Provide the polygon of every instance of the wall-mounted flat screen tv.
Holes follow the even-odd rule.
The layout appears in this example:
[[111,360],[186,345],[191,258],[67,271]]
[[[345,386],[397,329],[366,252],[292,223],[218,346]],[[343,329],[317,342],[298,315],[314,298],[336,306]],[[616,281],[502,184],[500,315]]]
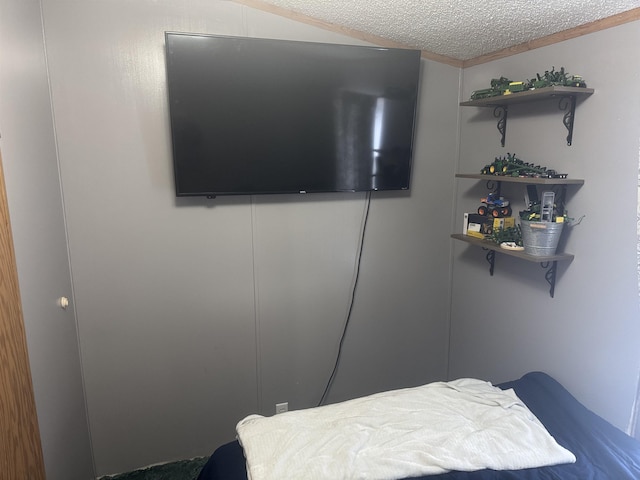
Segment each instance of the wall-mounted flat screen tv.
[[413,50],[167,32],[165,36],[168,91],[176,196],[330,192],[337,191],[405,190],[410,186],[414,130],[420,74],[420,51]]

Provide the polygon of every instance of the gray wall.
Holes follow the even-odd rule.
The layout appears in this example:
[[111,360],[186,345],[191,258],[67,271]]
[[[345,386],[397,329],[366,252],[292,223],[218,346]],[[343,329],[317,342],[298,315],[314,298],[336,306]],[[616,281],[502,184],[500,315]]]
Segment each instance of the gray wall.
[[[550,298],[540,265],[498,255],[495,275],[490,278],[483,252],[454,241],[450,376],[477,376],[499,382],[538,368],[552,374],[588,406],[623,430],[628,424],[638,376],[640,331],[636,259],[636,216],[640,126],[640,99],[628,86],[640,80],[640,67],[635,46],[640,42],[639,22],[632,23],[465,70],[462,96],[466,100],[474,89],[487,87],[489,79],[503,75],[513,79],[532,78],[535,73],[563,66],[571,73],[581,74],[597,92],[577,106],[573,146],[566,146],[562,116],[555,103],[534,107],[530,115],[522,107],[510,109],[506,147],[501,149],[492,110],[463,107],[459,167],[461,173],[479,173],[480,167],[507,152],[515,153],[523,160],[545,165],[586,181],[582,188],[569,188],[569,215],[577,218],[586,214],[583,222],[564,233],[565,250],[576,255],[573,263],[560,263],[554,300]],[[456,222],[464,211],[474,211],[485,186],[461,178],[458,182]],[[523,189],[508,187],[503,193],[518,201],[522,210]]]
[[[330,372],[347,308],[365,203],[361,194],[175,200],[173,193],[164,71],[163,31],[174,30],[348,43],[356,41],[226,1],[42,0],[56,136],[51,119],[38,1],[1,0],[2,66],[0,81],[0,129],[34,380],[49,479],[86,479],[91,473],[73,309],[64,312],[54,307],[57,296],[71,294],[64,227],[65,216],[90,427],[97,475],[121,472],[149,464],[206,454],[219,444],[233,438],[235,421],[250,412],[272,413],[275,402],[288,401],[293,409],[316,404]],[[534,108],[534,116],[511,110],[507,148],[500,148],[492,112],[458,107],[459,70],[424,60],[414,177],[410,195],[373,194],[360,280],[342,363],[329,400],[334,401],[378,390],[438,380],[448,376],[477,376],[500,382],[538,368],[554,375],[586,404],[624,430],[636,387],[638,323],[634,216],[638,159],[639,99],[627,93],[640,75],[631,46],[638,44],[637,22],[463,71],[462,99],[497,75],[525,78],[556,65],[584,75],[597,94],[579,105],[573,147],[564,146],[565,132],[555,106]],[[455,171],[474,172],[506,150],[587,180],[582,188],[571,188],[570,215],[588,217],[565,236],[566,249],[577,256],[570,265],[561,264],[555,299],[550,299],[540,266],[498,256],[495,277],[489,277],[483,252],[448,239],[464,212],[476,209],[484,186],[452,178]],[[63,214],[56,162],[56,139],[65,201]],[[505,189],[505,194],[521,198],[521,189]]]
[[93,477],[93,470],[82,382],[75,318],[73,306],[63,311],[55,302],[60,295],[72,298],[72,291],[61,193],[41,22],[40,2],[36,0],[1,0],[0,5],[0,139],[7,190],[32,376],[47,478],[51,480],[87,479]]
[[[185,31],[347,43],[355,40],[232,3],[219,1],[46,1],[44,18],[66,214],[90,426],[98,475],[116,473],[151,464],[210,453],[219,444],[233,439],[235,423],[249,412],[273,413],[276,402],[288,401],[292,409],[316,405],[331,371],[347,310],[365,204],[364,194],[176,199],[173,191],[164,66],[164,30]],[[449,212],[444,215],[446,225],[436,228],[425,206],[451,198],[454,168],[451,158],[457,144],[458,69],[425,60],[412,191],[405,194],[373,193],[363,253],[361,275],[342,365],[329,400],[440,379],[446,375],[449,276]]]

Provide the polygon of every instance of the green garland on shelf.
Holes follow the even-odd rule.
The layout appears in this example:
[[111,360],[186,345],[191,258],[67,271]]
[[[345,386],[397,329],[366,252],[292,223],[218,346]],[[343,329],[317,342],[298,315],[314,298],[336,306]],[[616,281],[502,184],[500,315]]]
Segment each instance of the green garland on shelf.
[[498,229],[494,229],[488,239],[495,243],[499,245],[504,242],[514,242],[516,245],[521,246],[523,245],[522,240],[522,234],[520,225],[516,225],[515,227],[502,228]]

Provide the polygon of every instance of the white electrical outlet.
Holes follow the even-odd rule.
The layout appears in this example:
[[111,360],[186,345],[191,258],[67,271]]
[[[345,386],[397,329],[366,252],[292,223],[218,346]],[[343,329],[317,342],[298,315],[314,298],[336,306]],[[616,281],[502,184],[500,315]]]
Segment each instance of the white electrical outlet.
[[280,414],[288,411],[288,402],[283,402],[285,403],[277,403],[275,406],[275,412],[276,414]]

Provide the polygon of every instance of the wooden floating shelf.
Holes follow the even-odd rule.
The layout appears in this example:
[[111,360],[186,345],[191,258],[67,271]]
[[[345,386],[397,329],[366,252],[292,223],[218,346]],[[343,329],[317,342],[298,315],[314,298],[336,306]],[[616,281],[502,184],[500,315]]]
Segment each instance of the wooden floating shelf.
[[500,182],[546,185],[567,185],[571,184],[578,185],[584,185],[584,179],[559,178],[549,178],[527,177],[516,177],[497,175],[473,174],[456,174],[456,178],[464,178]]
[[498,118],[497,128],[501,135],[500,143],[504,148],[506,140],[506,134],[508,110],[509,105],[528,103],[552,99],[558,100],[558,106],[560,110],[565,111],[563,118],[563,124],[566,128],[568,132],[566,139],[569,146],[572,144],[574,122],[577,97],[585,97],[594,93],[594,89],[583,87],[550,86],[546,87],[508,94],[460,102],[460,106],[494,107],[494,117]]
[[452,238],[489,250],[495,251],[502,254],[519,258],[530,262],[543,263],[558,261],[570,261],[574,259],[574,255],[566,253],[559,253],[549,256],[540,256],[530,255],[522,251],[505,249],[493,242],[477,238],[469,235],[461,234],[451,234]]
[[542,267],[548,269],[545,275],[545,278],[550,287],[549,293],[552,299],[555,293],[557,266],[558,261],[572,261],[575,255],[564,253],[547,256],[539,256],[527,254],[523,251],[504,249],[497,244],[493,242],[462,234],[451,234],[452,238],[465,242],[488,251],[486,259],[490,266],[490,275],[493,276],[495,264],[495,256],[496,252],[509,256],[519,258],[526,261],[540,263]]
[[574,95],[587,96],[593,94],[595,90],[591,88],[558,86],[549,86],[515,93],[460,102],[460,106],[467,106],[490,107],[501,106],[505,105],[538,101],[566,96],[576,96]]

